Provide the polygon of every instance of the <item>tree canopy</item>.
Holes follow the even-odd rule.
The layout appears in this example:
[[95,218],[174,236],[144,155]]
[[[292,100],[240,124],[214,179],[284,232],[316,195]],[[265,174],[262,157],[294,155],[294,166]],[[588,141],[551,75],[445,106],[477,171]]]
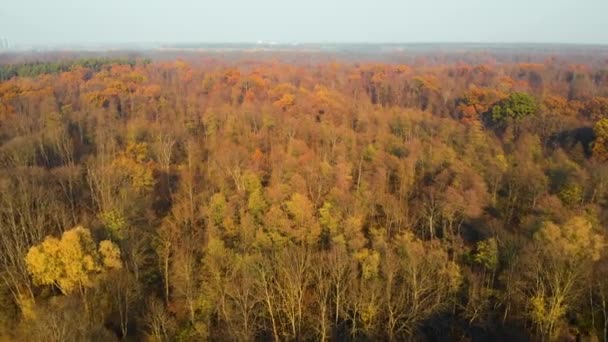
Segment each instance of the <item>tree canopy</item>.
[[184,341],[501,340],[606,340],[608,332],[606,226],[608,214],[608,123],[603,109],[608,93],[608,59],[578,54],[502,56],[499,63],[484,54],[416,54],[414,58],[382,53],[384,63],[357,56],[303,54],[226,53],[159,51],[153,61],[95,58],[88,62],[45,57],[0,80],[0,340],[50,341]]

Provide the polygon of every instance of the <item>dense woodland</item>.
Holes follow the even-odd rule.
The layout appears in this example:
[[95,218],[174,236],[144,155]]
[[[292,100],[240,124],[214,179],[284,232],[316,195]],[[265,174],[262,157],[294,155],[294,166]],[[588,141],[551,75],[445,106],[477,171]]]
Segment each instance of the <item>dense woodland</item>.
[[[133,58],[82,58],[74,60],[62,60],[51,62],[39,61],[14,64],[0,64],[0,81],[5,81],[15,77],[34,77],[43,74],[52,74],[66,72],[78,67],[88,68],[92,71],[99,72],[104,67],[110,66],[114,64],[128,64],[134,67],[137,61]],[[140,63],[149,63],[149,60],[141,60]]]
[[289,63],[269,59],[233,62],[201,57],[198,61],[105,60],[5,66],[0,89],[0,340],[35,341],[251,341],[384,340],[449,341],[540,341],[581,339],[608,341],[608,252],[606,244],[608,205],[608,60],[583,65],[555,57],[540,63],[503,62],[398,64],[357,62]]

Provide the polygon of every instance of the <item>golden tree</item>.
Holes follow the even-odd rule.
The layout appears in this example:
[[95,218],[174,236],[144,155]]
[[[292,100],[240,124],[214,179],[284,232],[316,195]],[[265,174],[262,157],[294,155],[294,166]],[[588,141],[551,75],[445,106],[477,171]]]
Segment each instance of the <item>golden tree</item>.
[[529,316],[536,325],[542,338],[554,339],[557,335],[559,324],[568,310],[574,306],[588,276],[585,272],[590,270],[589,264],[598,260],[605,245],[602,236],[594,232],[592,225],[588,220],[582,217],[573,217],[561,226],[551,222],[546,222],[534,235],[535,243],[532,244],[529,258],[525,262],[523,290],[527,303]]
[[95,275],[111,269],[120,269],[122,265],[118,247],[110,241],[104,239],[97,247],[89,230],[80,226],[64,232],[60,239],[50,236],[45,239],[41,244],[31,247],[26,256],[26,263],[28,271],[32,275],[34,282],[40,285],[55,285],[64,294],[72,293],[76,288],[81,291],[85,288],[95,286]]

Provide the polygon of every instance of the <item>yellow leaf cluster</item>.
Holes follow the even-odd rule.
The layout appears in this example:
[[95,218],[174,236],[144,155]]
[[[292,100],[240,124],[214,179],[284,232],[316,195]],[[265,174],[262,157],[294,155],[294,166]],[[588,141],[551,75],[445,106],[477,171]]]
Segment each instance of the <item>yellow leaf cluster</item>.
[[121,267],[120,252],[115,244],[106,240],[101,242],[98,250],[89,230],[82,227],[77,227],[63,233],[61,240],[54,237],[47,237],[41,244],[31,247],[26,256],[26,266],[35,283],[42,285],[55,285],[66,295],[79,287],[90,287],[94,285],[94,275],[108,269]]

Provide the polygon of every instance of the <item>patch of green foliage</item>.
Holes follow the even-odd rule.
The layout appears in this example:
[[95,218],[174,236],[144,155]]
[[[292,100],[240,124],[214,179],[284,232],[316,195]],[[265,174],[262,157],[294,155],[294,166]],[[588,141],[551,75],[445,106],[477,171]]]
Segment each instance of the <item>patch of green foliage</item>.
[[507,98],[500,102],[492,108],[491,115],[492,121],[499,124],[503,123],[508,120],[518,120],[536,113],[538,109],[537,103],[534,97],[524,92],[514,92]]
[[99,71],[114,64],[129,65],[133,66],[139,63],[147,64],[150,62],[147,58],[140,61],[134,58],[100,58],[83,58],[72,60],[66,60],[51,62],[36,61],[17,64],[12,64],[0,65],[0,81],[5,81],[15,77],[34,77],[43,74],[54,74],[69,71],[76,67],[82,67],[90,69],[94,71]]

